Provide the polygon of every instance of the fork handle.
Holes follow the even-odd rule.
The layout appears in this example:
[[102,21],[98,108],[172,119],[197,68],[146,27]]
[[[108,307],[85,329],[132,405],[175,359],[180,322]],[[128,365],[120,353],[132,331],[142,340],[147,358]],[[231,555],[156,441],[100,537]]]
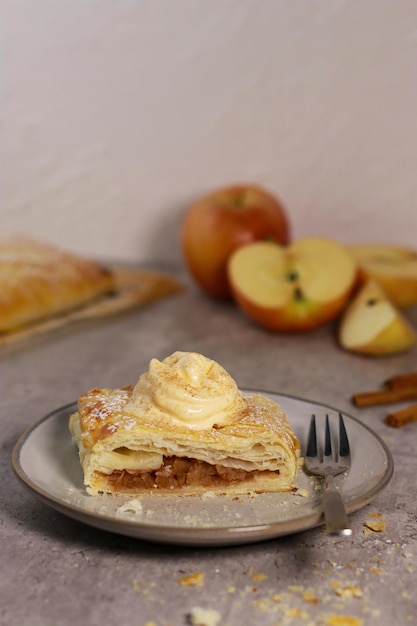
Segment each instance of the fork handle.
[[352,532],[341,495],[334,482],[334,477],[329,475],[326,478],[324,487],[323,504],[326,527],[327,532],[334,535],[344,536],[348,536],[352,534]]

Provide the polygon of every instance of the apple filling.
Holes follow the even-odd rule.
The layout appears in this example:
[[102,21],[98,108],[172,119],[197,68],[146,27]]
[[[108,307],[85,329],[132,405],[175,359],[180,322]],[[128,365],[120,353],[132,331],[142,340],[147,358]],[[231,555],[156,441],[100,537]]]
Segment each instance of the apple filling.
[[[163,463],[159,469],[154,471],[132,470],[114,470],[108,478],[108,482],[112,485],[115,490],[133,490],[139,488],[158,488],[171,490],[187,486],[195,486],[214,487],[245,481],[250,479],[265,471],[257,470],[248,471],[219,465],[212,465],[206,462],[189,458],[172,456],[163,458]],[[266,471],[269,474],[279,474],[278,469],[276,472]]]

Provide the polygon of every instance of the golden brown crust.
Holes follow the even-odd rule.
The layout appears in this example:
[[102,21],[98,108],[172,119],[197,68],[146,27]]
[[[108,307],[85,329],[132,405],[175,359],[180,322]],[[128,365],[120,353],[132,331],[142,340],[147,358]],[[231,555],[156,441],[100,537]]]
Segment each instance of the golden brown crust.
[[[195,430],[184,424],[150,414],[137,414],[132,399],[132,386],[121,389],[94,389],[80,397],[77,412],[70,417],[70,429],[78,446],[86,484],[95,493],[102,491],[121,494],[156,493],[180,493],[184,495],[200,494],[209,489],[217,493],[243,494],[252,491],[284,491],[292,489],[297,470],[297,460],[300,450],[300,445],[283,411],[268,397],[258,394],[244,396],[244,408],[236,420],[222,427],[214,427],[204,430]],[[126,472],[132,476],[137,471],[150,473],[161,470],[167,459],[183,458],[218,467],[213,482],[176,485],[167,489],[160,488],[156,481],[152,488],[138,480],[123,480],[124,467],[118,463],[129,462]],[[232,480],[219,480],[217,475],[231,475],[229,470],[237,470]],[[135,455],[140,466],[140,470],[135,469]],[[240,480],[235,479],[240,469],[243,473]]]
[[94,389],[80,396],[78,403],[79,416],[82,439],[83,446],[87,449],[92,449],[95,444],[106,439],[118,428],[117,424],[123,420],[126,428],[126,421],[123,417],[123,408],[131,396],[133,388],[130,386],[123,388],[114,390],[108,389]]
[[114,288],[114,279],[112,271],[91,260],[63,251],[53,246],[22,237],[15,237],[0,243],[0,333],[9,332],[43,319],[59,315],[82,307],[106,294],[111,293]]

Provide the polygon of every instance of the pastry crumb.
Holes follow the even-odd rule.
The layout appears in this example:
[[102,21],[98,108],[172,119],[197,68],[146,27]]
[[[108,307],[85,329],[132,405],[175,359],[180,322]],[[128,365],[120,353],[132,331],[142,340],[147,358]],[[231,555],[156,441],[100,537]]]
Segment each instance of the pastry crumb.
[[303,620],[308,618],[308,616],[306,612],[297,607],[291,607],[293,608],[289,608],[286,612],[286,616],[289,618],[294,619],[303,619]]
[[177,579],[177,582],[183,586],[202,586],[204,582],[204,573],[200,572],[197,572]]
[[309,496],[309,493],[307,489],[303,488],[298,488],[294,493],[294,495],[306,498]]
[[364,532],[365,534],[369,534],[366,529],[367,529],[374,532],[380,532],[386,529],[386,522],[382,519],[368,519],[365,523],[365,528]]
[[208,490],[209,491],[205,491],[202,495],[202,499],[210,499],[215,498],[217,497],[215,493],[215,492]]
[[133,515],[142,514],[143,510],[143,506],[139,499],[132,499],[117,508],[116,515],[130,514]]
[[326,626],[363,626],[363,621],[362,619],[346,615],[339,615],[333,614],[327,617]]
[[194,626],[217,626],[220,622],[221,617],[218,611],[213,609],[206,609],[199,607],[193,607],[189,614],[189,622]]
[[318,604],[319,600],[316,595],[312,589],[308,588],[303,592],[302,597],[303,601],[312,604]]
[[363,598],[363,593],[358,585],[352,585],[350,586],[335,586],[335,592],[337,596],[347,599],[350,598]]

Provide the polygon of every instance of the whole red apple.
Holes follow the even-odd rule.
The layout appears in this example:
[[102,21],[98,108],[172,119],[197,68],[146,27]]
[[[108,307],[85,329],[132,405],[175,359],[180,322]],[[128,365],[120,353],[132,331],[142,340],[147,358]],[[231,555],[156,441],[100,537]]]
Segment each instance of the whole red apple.
[[256,185],[248,184],[241,184],[220,189],[212,192],[198,200],[189,207],[182,224],[182,249],[186,263],[191,274],[202,289],[212,296],[220,298],[231,298],[231,292],[227,272],[227,261],[232,252],[243,245],[258,240],[271,240],[281,244],[289,243],[290,230],[286,211],[280,201],[270,193]]

